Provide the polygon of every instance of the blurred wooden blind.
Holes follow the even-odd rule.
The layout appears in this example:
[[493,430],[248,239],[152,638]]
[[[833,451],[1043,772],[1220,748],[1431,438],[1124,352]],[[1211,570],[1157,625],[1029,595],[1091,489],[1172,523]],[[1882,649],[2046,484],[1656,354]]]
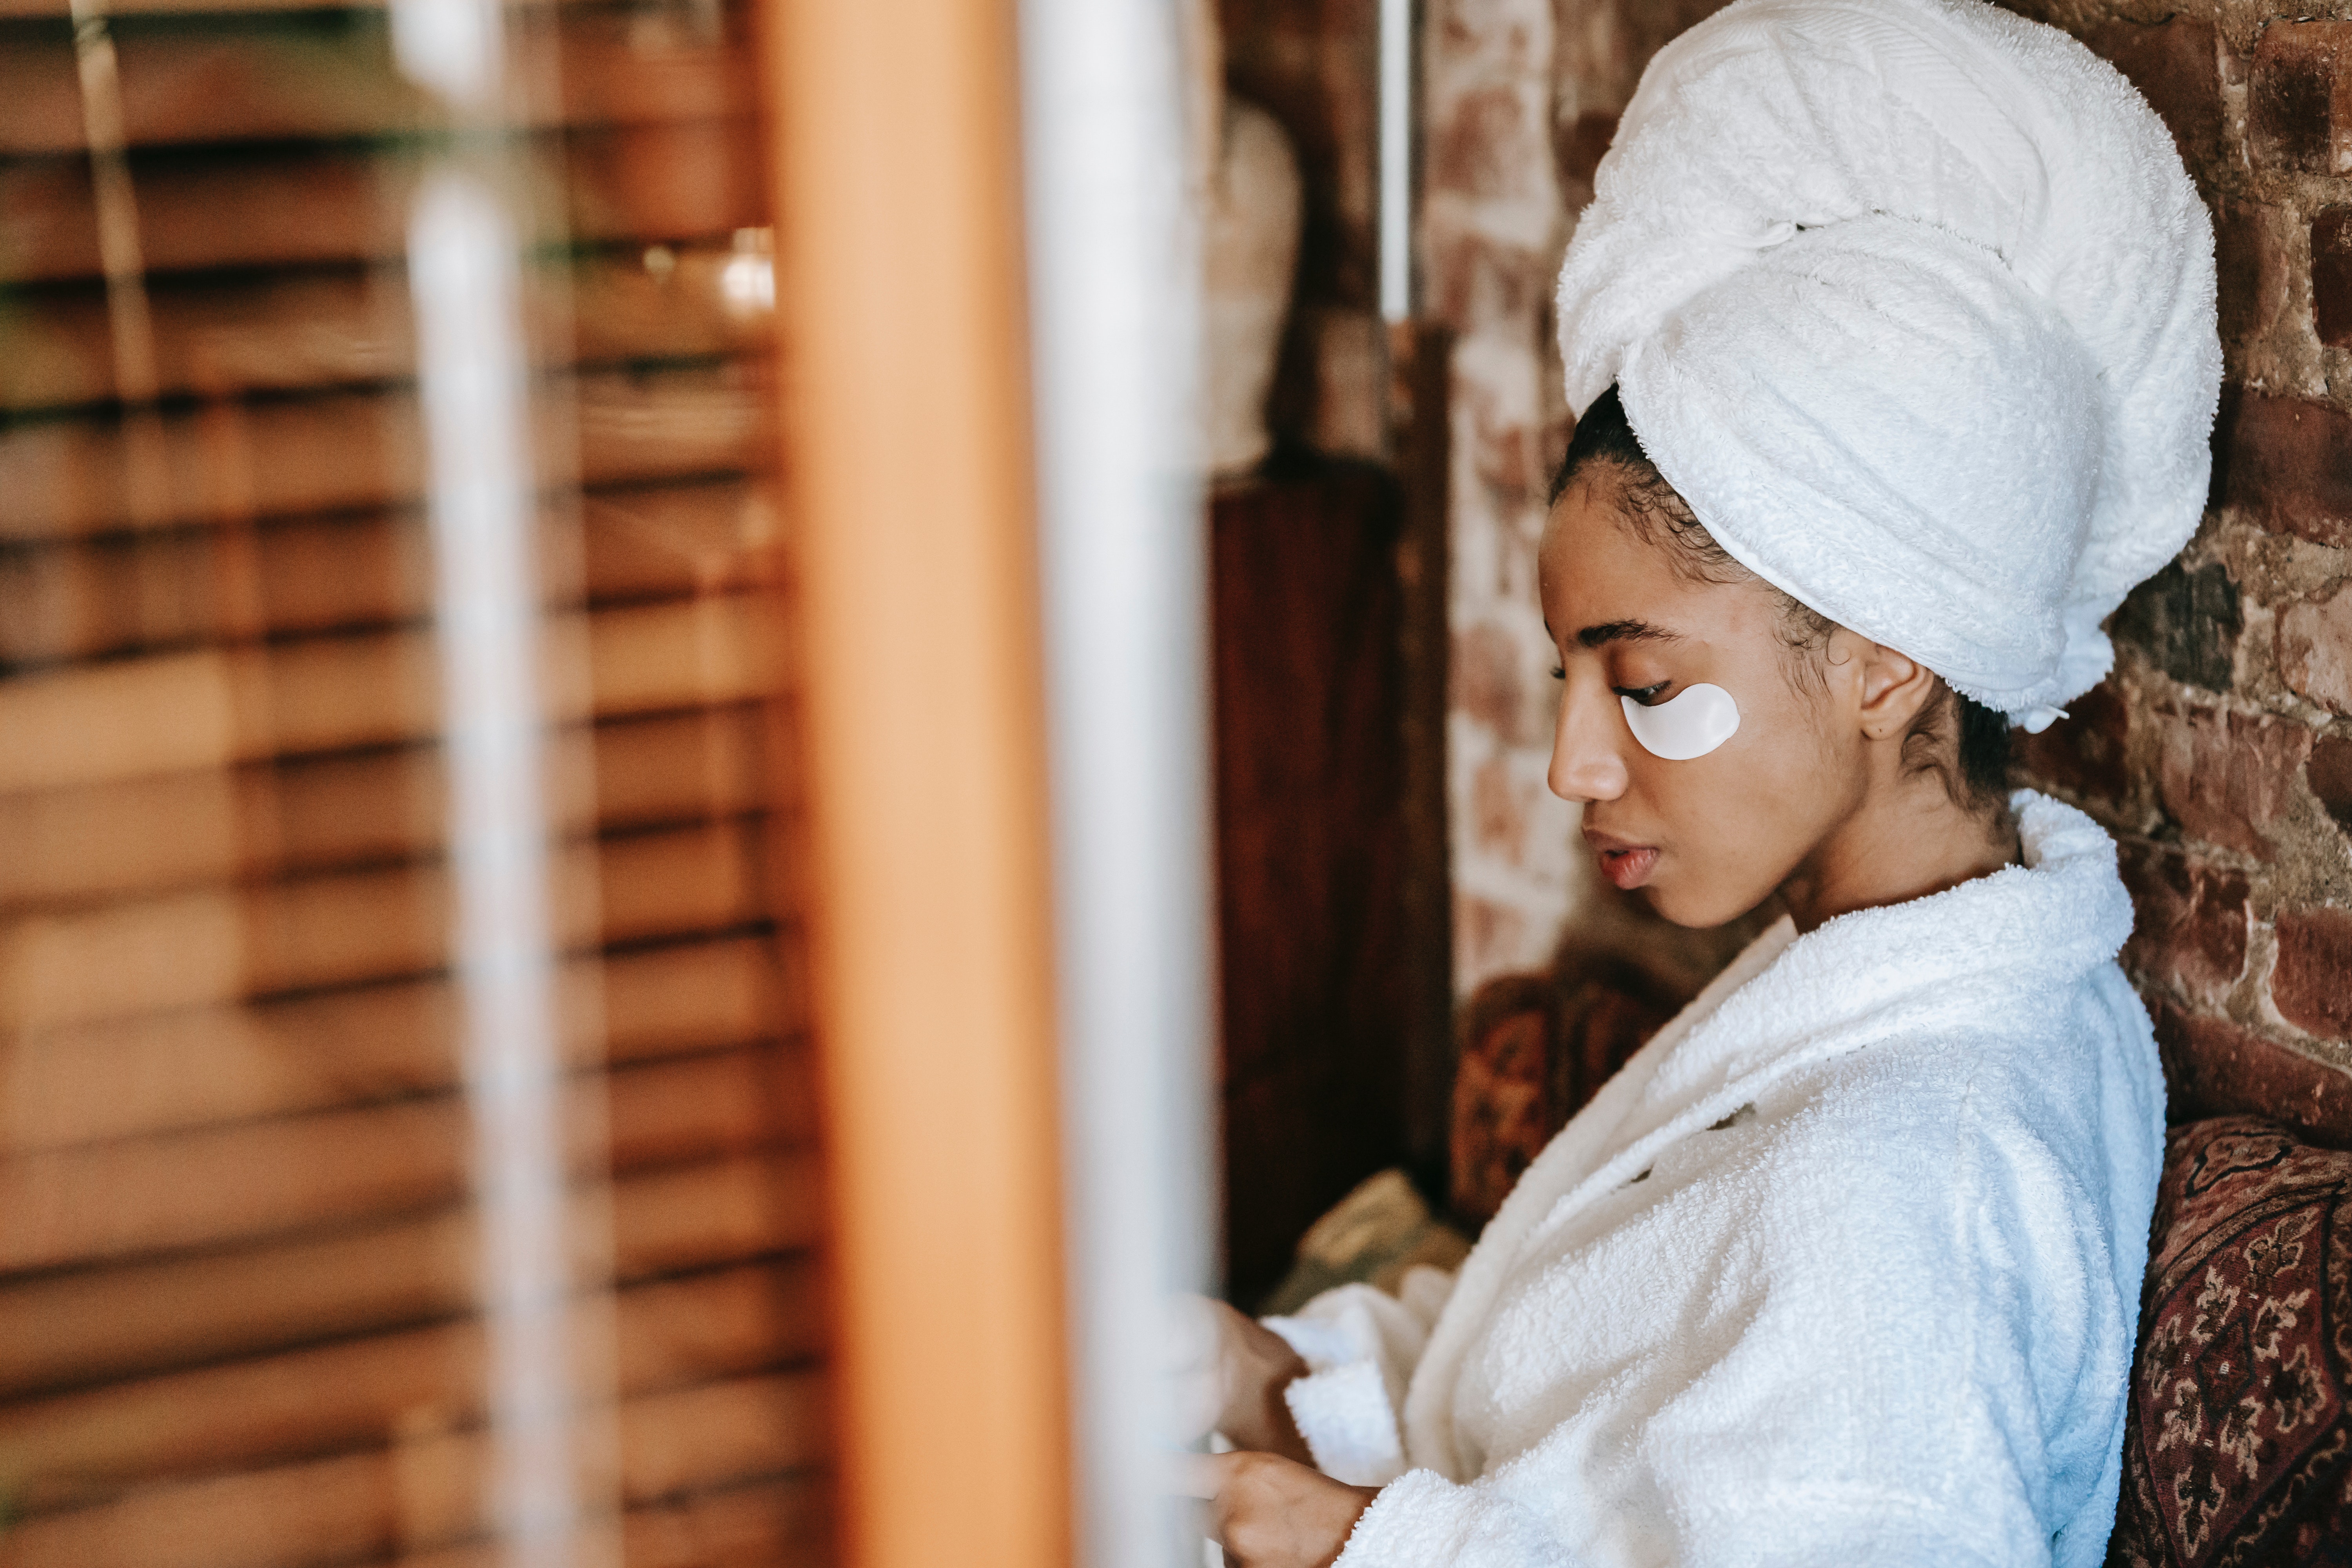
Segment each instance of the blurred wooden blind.
[[[487,156],[398,67],[385,12],[183,0],[67,16],[60,0],[0,0],[0,1564],[185,1568],[509,1562],[495,1529],[479,1254],[456,982],[426,447],[406,246],[413,195],[437,161]],[[790,690],[779,673],[767,219],[745,12],[722,0],[552,5],[506,13],[509,114],[489,161],[518,213],[530,459],[539,480],[547,833],[567,1232],[583,1344],[602,1344],[578,1533],[550,1561],[665,1568],[825,1560],[815,1173],[793,910],[775,903],[791,809]]]

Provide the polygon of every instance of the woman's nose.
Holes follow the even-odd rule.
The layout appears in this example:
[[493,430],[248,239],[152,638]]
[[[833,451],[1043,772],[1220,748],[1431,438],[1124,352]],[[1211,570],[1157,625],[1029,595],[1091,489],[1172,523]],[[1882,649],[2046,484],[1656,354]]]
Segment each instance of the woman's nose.
[[1565,800],[1580,804],[1612,799],[1624,793],[1628,776],[1621,747],[1625,730],[1612,694],[1604,688],[1590,687],[1571,678],[1563,688],[1556,722],[1555,740],[1547,783],[1553,793]]

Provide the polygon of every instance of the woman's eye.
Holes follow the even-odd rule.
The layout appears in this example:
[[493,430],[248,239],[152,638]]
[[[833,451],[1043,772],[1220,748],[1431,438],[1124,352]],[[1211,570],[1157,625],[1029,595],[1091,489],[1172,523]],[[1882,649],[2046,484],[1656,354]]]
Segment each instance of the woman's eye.
[[1550,678],[1556,681],[1564,680],[1565,677],[1564,666],[1556,666],[1550,671]]
[[1673,682],[1662,681],[1646,687],[1636,689],[1613,688],[1615,694],[1631,700],[1643,707],[1655,706],[1661,700],[1661,696]]

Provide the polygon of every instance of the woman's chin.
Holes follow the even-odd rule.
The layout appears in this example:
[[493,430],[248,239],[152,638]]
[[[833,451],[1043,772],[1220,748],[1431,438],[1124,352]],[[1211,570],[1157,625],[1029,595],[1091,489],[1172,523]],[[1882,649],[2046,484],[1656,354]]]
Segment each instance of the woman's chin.
[[1690,929],[1710,929],[1728,922],[1748,912],[1761,900],[1751,898],[1742,900],[1737,892],[1718,888],[1691,887],[1677,879],[1670,878],[1654,881],[1639,889],[1634,896],[1645,900],[1653,913],[1672,924]]

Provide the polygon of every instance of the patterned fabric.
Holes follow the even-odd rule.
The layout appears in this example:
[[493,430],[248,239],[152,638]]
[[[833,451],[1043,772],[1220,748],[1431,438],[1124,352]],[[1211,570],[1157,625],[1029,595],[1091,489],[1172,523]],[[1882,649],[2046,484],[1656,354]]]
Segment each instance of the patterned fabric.
[[2191,1123],[2173,1130],[2157,1208],[2126,1447],[2123,1494],[2108,1562],[2135,1568],[2235,1568],[2352,1563],[2352,1417],[2345,1392],[2352,1381],[2352,1154],[2303,1145],[2273,1122],[2242,1115]]
[[1528,996],[1523,1006],[1473,1008],[1455,1076],[1451,1135],[1449,1205],[1456,1215],[1475,1222],[1489,1218],[1550,1134],[1544,1093],[1550,1047],[1548,1011],[1539,996]]
[[1553,977],[1507,976],[1483,986],[1466,1010],[1453,1104],[1449,1204],[1456,1215],[1476,1223],[1490,1218],[1523,1172],[1564,1124],[1645,1040],[1674,1016],[1685,997],[1629,965],[1600,961],[1570,966]]

